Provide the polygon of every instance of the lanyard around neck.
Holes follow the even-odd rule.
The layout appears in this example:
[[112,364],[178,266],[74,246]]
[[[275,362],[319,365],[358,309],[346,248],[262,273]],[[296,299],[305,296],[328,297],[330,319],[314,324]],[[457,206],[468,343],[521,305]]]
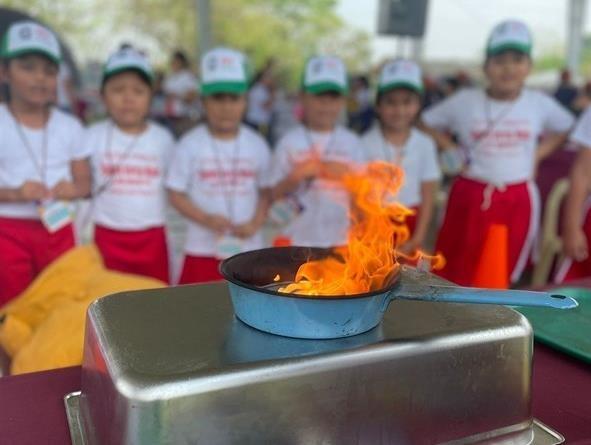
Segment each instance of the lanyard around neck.
[[[392,163],[400,167],[404,156],[404,145],[407,144],[411,137],[410,133],[405,143],[402,147],[398,147],[398,146],[389,142],[386,137],[383,131],[381,129],[379,130],[382,141],[382,149],[384,157],[384,160]],[[393,150],[395,154],[392,155]]]
[[[134,137],[127,146],[118,160],[118,165],[114,166],[112,173],[111,171],[104,183],[98,187],[94,194],[95,197],[106,191],[112,184],[116,176],[118,176],[124,164],[128,159],[136,146],[138,141],[145,132],[141,132]],[[108,122],[107,134],[104,151],[106,160],[107,158],[114,165],[114,156],[112,150],[112,145],[113,133],[115,125],[110,121]]]
[[518,99],[516,99],[502,109],[494,119],[492,116],[491,105],[491,101],[488,96],[486,92],[483,93],[485,94],[484,101],[485,99],[484,107],[486,123],[487,125],[483,133],[482,132],[475,141],[477,146],[493,132],[503,120],[503,119],[507,117],[514,107]]
[[238,168],[240,149],[240,131],[234,140],[234,144],[231,162],[231,169],[229,172],[230,177],[229,178],[228,183],[224,182],[224,172],[223,165],[220,153],[221,149],[215,137],[207,130],[210,141],[209,145],[215,161],[218,174],[221,179],[221,183],[226,209],[228,212],[228,217],[232,222],[234,218],[234,189],[237,184]]
[[48,114],[45,118],[45,124],[43,128],[41,148],[40,159],[35,155],[35,152],[28,139],[22,126],[13,110],[9,109],[9,113],[12,118],[14,124],[18,135],[27,152],[30,159],[39,176],[41,183],[47,186],[47,162],[48,152],[47,129],[49,122]]
[[[330,134],[327,140],[327,142],[324,146],[321,154],[323,155],[330,154],[335,144],[336,135],[337,129],[336,131],[336,127]],[[303,128],[306,140],[308,144],[308,149],[310,152],[315,145],[312,136],[312,132],[306,127]]]

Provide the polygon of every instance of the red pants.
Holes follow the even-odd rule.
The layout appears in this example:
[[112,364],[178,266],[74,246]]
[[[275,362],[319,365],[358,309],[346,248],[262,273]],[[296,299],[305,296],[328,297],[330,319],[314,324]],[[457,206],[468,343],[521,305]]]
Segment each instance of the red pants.
[[0,217],[0,307],[21,293],[46,266],[62,254],[75,246],[74,230],[71,224],[53,233],[49,233],[40,221],[36,220]]
[[101,253],[106,268],[121,272],[152,277],[169,284],[169,261],[166,235],[164,227],[159,227],[136,231],[120,231],[96,225],[94,235],[94,241]]
[[223,278],[218,270],[220,260],[213,257],[198,257],[189,255],[185,255],[181,275],[179,280],[179,284],[187,284],[222,280]]
[[[554,282],[558,284],[591,276],[591,257],[588,257],[585,261],[577,262],[570,258],[567,258],[559,264],[554,280]],[[583,222],[583,229],[587,238],[588,248],[591,253],[591,202],[587,202],[587,206],[585,218]]]
[[510,275],[510,281],[516,281],[525,267],[536,234],[539,217],[539,207],[536,190],[533,185],[526,182],[506,186],[504,190],[491,189],[490,205],[483,209],[488,184],[459,176],[454,182],[451,188],[444,220],[437,239],[436,251],[443,254],[447,262],[446,266],[436,273],[457,284],[468,286],[472,285],[475,272],[479,262],[490,224],[505,224],[508,228],[508,268]]

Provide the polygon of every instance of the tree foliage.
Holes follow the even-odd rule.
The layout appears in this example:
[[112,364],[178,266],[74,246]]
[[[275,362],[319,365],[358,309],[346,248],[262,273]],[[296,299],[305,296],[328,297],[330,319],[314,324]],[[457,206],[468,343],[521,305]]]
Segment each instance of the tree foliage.
[[[349,29],[335,12],[336,0],[301,0],[294,2],[279,0],[211,0],[211,28],[215,44],[235,47],[246,52],[255,68],[259,67],[269,58],[274,58],[285,81],[292,86],[297,85],[305,58],[319,52],[328,52],[342,56],[353,71],[366,67],[370,60],[369,37],[366,33]],[[129,41],[148,51],[157,64],[165,65],[168,55],[173,49],[182,48],[195,58],[197,54],[197,20],[194,0],[79,0],[75,2],[63,0],[2,0],[7,4],[26,11],[42,19],[60,31],[76,52],[79,58],[101,60],[123,40]]]

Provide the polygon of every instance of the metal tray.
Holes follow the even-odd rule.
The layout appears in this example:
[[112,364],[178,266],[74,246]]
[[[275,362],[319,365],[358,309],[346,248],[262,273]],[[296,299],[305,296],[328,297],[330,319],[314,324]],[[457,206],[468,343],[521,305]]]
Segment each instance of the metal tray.
[[531,390],[532,330],[525,318],[508,307],[412,302],[393,302],[378,328],[354,337],[332,340],[298,340],[267,334],[244,325],[234,317],[225,283],[116,294],[99,300],[89,307],[82,372],[82,420],[94,443],[115,445],[146,444],[239,444],[280,443],[284,445],[316,443],[331,444],[364,443],[429,444],[450,442],[454,444],[530,444],[532,437]]
[[[92,445],[85,431],[84,423],[80,409],[81,390],[67,394],[64,398],[64,401],[67,417],[72,445]],[[531,430],[532,439],[526,445],[559,445],[565,442],[565,438],[559,433],[538,420],[534,418]],[[465,443],[465,441],[459,442],[449,442],[441,445],[455,445],[461,443]],[[523,442],[512,442],[516,445],[525,445]]]

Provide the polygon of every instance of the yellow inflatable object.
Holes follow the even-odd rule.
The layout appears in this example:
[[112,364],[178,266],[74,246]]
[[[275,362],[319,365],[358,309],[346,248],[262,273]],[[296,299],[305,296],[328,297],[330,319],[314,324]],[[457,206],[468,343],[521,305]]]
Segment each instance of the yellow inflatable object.
[[116,292],[164,287],[165,283],[150,278],[116,272],[105,269],[98,251],[95,246],[82,246],[67,252],[47,267],[22,294],[0,309],[0,345],[11,358],[11,374],[16,374],[81,364],[86,309],[90,303],[96,299]]

